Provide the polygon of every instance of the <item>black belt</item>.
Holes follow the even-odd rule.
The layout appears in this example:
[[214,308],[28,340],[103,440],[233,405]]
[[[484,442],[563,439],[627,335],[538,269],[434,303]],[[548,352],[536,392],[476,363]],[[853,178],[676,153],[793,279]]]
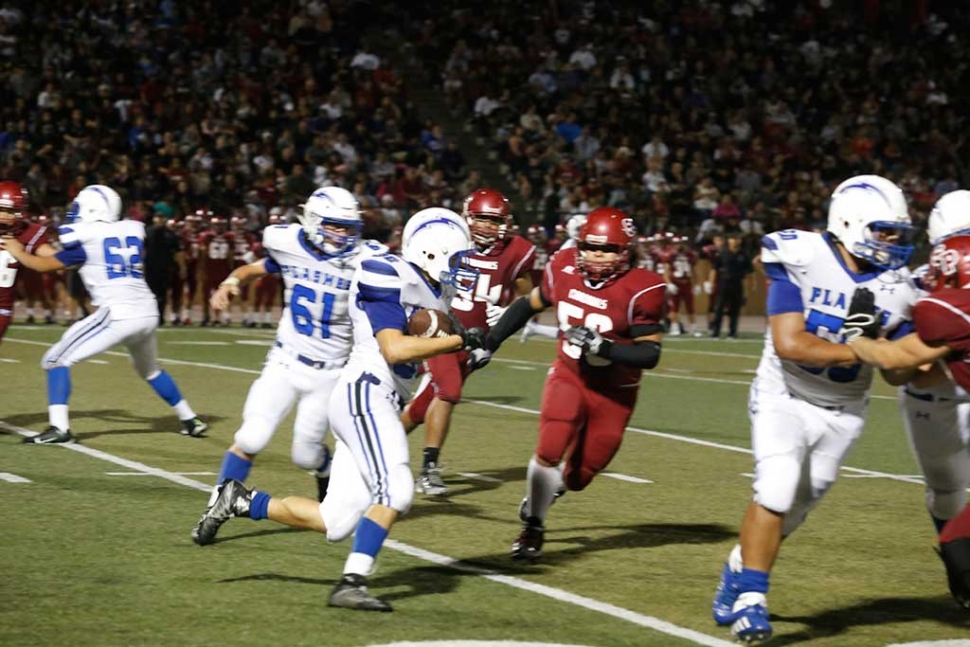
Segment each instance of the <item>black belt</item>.
[[321,360],[316,360],[300,354],[292,353],[286,350],[282,343],[276,340],[275,345],[277,348],[284,349],[288,354],[296,359],[301,363],[314,369],[319,370],[344,367],[345,361],[337,361],[331,360],[327,361]]
[[845,407],[844,405],[835,405],[829,406],[817,404],[801,398],[790,392],[789,391],[789,396],[794,399],[798,399],[802,401],[827,411],[841,412],[844,411]]
[[938,401],[943,402],[952,400],[950,399],[952,398],[938,397],[930,393],[918,393],[909,389],[909,387],[905,387],[904,392],[909,396],[924,402],[933,402]]

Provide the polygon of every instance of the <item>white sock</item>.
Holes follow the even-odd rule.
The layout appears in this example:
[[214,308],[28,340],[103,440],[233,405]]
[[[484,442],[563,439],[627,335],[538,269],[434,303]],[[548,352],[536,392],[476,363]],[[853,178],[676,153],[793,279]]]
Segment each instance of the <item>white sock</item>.
[[173,406],[173,408],[180,421],[185,420],[191,420],[197,416],[186,400],[182,399],[177,404]]
[[344,570],[344,574],[355,574],[365,576],[370,575],[373,571],[375,561],[374,557],[363,553],[351,552],[347,559]]
[[529,501],[529,508],[528,512],[530,517],[535,517],[543,521],[554,499],[555,492],[562,486],[561,473],[557,467],[547,467],[538,463],[534,455],[530,460],[527,471],[527,494]]
[[60,404],[58,405],[49,405],[49,424],[63,430],[69,430],[68,404]]
[[267,323],[272,323],[272,312],[268,311],[264,313],[264,322]]
[[559,334],[559,330],[558,326],[541,324],[535,323],[533,329],[534,334],[553,339],[558,339]]
[[736,543],[729,556],[728,561],[729,569],[735,573],[740,573],[743,569],[743,563],[741,549],[741,545]]

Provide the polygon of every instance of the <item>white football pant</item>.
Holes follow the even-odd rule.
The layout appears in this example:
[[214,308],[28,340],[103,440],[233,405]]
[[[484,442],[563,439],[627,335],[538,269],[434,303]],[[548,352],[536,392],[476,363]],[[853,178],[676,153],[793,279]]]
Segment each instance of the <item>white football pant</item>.
[[110,307],[104,306],[90,315],[72,325],[64,334],[61,339],[46,352],[40,362],[45,371],[58,366],[70,367],[84,360],[104,352],[119,344],[126,346],[135,369],[144,380],[157,373],[157,346],[156,331],[158,324],[158,316],[156,311],[144,317],[117,320],[112,318]]
[[829,409],[814,405],[789,395],[759,392],[756,379],[750,391],[749,414],[752,426],[752,446],[755,462],[754,501],[772,511],[785,515],[783,534],[787,536],[797,529],[836,480],[841,465],[859,436],[865,423],[866,407],[863,402],[855,406]]
[[328,401],[341,372],[339,367],[317,369],[304,364],[280,348],[273,348],[268,355],[260,376],[253,382],[244,405],[242,425],[234,436],[234,444],[246,454],[257,455],[266,448],[279,424],[290,412],[294,404],[298,402],[291,449],[292,462],[302,469],[314,470],[320,467],[324,458],[323,444],[329,424]]
[[327,536],[329,541],[340,541],[354,532],[362,516],[374,501],[370,488],[358,470],[352,451],[338,438],[335,443],[335,448],[331,465],[330,480],[325,500],[320,505],[321,515],[327,530]]

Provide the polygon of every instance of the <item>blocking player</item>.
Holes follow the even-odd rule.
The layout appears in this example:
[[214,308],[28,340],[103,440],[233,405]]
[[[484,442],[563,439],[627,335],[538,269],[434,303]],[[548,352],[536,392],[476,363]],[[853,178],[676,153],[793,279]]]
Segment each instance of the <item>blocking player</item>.
[[[46,228],[25,219],[28,200],[27,192],[19,183],[4,180],[0,185],[0,236],[15,238],[29,255],[33,253],[46,257],[54,255],[55,250],[49,243]],[[5,332],[12,320],[15,297],[15,285],[20,268],[20,264],[10,251],[0,250],[0,342],[2,342]]]
[[442,353],[480,348],[485,339],[482,330],[459,330],[461,334],[425,338],[406,335],[408,319],[421,308],[448,309],[450,286],[474,287],[475,273],[460,266],[472,242],[465,219],[450,210],[430,207],[413,215],[404,228],[401,257],[386,255],[364,260],[354,276],[348,301],[353,332],[353,350],[329,402],[330,420],[339,442],[334,458],[330,491],[322,504],[306,497],[272,497],[268,493],[247,489],[237,480],[226,481],[207,517],[220,523],[233,515],[272,520],[292,526],[317,530],[335,541],[354,533],[353,547],[345,565],[344,573],[328,600],[330,606],[373,611],[392,611],[390,604],[372,595],[366,588],[366,577],[372,573],[378,553],[398,516],[407,512],[413,499],[414,482],[409,466],[407,438],[399,417],[402,402],[408,397],[418,371],[419,361]]
[[555,305],[561,332],[558,355],[548,374],[542,397],[537,450],[528,465],[526,497],[519,511],[524,527],[512,547],[512,558],[535,560],[541,555],[546,514],[560,488],[583,490],[600,471],[606,468],[619,446],[636,401],[642,369],[653,369],[660,359],[665,291],[663,277],[646,270],[631,267],[636,232],[633,220],[615,208],[601,207],[591,211],[577,236],[579,245],[572,251],[559,251],[547,267],[541,285],[512,304],[487,337],[486,350],[494,352],[503,341],[537,313]]
[[[451,302],[452,311],[465,328],[482,328],[487,332],[489,326],[500,319],[510,292],[516,297],[529,293],[532,288],[529,272],[536,253],[536,247],[520,237],[508,235],[508,230],[513,219],[507,198],[497,190],[480,187],[464,200],[462,215],[468,223],[474,245],[474,253],[469,256],[468,264],[479,273],[474,293],[460,291]],[[448,433],[453,409],[460,401],[463,385],[470,372],[467,353],[448,353],[431,358],[425,361],[426,375],[414,398],[405,409],[401,419],[408,433],[423,422],[426,426],[422,468],[415,487],[418,492],[434,496],[443,496],[448,492],[439,467],[440,452]]]
[[667,253],[663,264],[667,283],[668,303],[668,314],[670,321],[669,335],[674,336],[686,334],[687,330],[680,321],[679,313],[682,305],[685,310],[690,328],[690,333],[695,337],[702,336],[696,325],[694,306],[693,279],[693,272],[697,259],[697,254],[689,246],[689,239],[685,236],[673,236],[672,241],[672,246]]
[[[903,192],[889,179],[865,174],[843,181],[832,194],[826,234],[785,229],[763,237],[761,256],[770,283],[767,298],[769,325],[764,351],[748,398],[755,466],[754,494],[742,521],[740,540],[724,567],[712,608],[717,623],[730,626],[734,637],[746,642],[766,640],[772,633],[767,607],[769,575],[783,539],[797,529],[835,481],[842,462],[864,427],[873,367],[861,364],[845,340],[858,333],[901,335],[909,333],[910,310],[918,295],[905,266],[912,252],[910,220]],[[866,299],[873,300],[880,316],[859,322]],[[885,375],[887,379],[899,384],[899,376]]]
[[82,189],[75,198],[67,214],[67,224],[58,230],[62,251],[47,257],[31,255],[17,238],[3,238],[0,243],[20,264],[40,272],[49,272],[80,264],[78,272],[98,310],[70,327],[58,342],[45,353],[41,363],[47,374],[50,425],[43,433],[23,439],[28,444],[70,443],[76,440],[69,429],[68,402],[71,390],[70,366],[105,351],[118,344],[124,344],[128,350],[135,370],[175,412],[181,423],[180,434],[198,437],[207,429],[207,424],[196,415],[169,374],[157,366],[157,348],[156,331],[159,324],[156,301],[143,276],[142,261],[145,233],[144,223],[120,219],[121,199],[113,189],[102,185],[91,185]]
[[[912,311],[916,332],[890,343],[864,339],[851,340],[849,345],[862,361],[873,364],[885,370],[904,371],[944,362],[952,379],[964,392],[970,389],[970,279],[970,234],[957,234],[943,239],[932,251],[923,283],[929,294],[918,301]],[[965,485],[967,477],[966,467],[965,410],[960,411],[954,401],[930,407],[929,411],[940,418],[933,426],[908,424],[911,435],[937,431],[936,451],[926,455],[934,439],[926,438],[914,442],[922,468],[934,453],[944,455],[944,460],[931,461],[932,470],[926,471],[927,499],[931,506],[947,505],[946,509],[930,508],[939,528],[940,553],[946,567],[950,591],[960,605],[970,610],[970,507],[966,506],[965,492],[952,493],[942,501],[936,500],[946,492],[938,492],[929,485],[942,479]],[[934,370],[929,373],[936,380],[924,382],[922,392],[955,394],[946,373]],[[936,515],[951,512],[958,502],[964,504],[945,521]]]

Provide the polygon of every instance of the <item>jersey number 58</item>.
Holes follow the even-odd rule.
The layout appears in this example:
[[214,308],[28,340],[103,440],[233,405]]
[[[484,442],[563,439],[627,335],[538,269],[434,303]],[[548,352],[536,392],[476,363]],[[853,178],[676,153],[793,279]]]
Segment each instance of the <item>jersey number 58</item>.
[[[583,326],[602,333],[613,330],[613,323],[611,318],[602,314],[593,312],[587,314],[582,307],[561,300],[557,307],[557,316],[560,330],[564,332],[573,326]],[[563,351],[567,356],[578,360],[582,354],[581,348],[563,340],[562,345]],[[604,366],[609,365],[611,361],[589,354],[586,359],[591,366]]]

